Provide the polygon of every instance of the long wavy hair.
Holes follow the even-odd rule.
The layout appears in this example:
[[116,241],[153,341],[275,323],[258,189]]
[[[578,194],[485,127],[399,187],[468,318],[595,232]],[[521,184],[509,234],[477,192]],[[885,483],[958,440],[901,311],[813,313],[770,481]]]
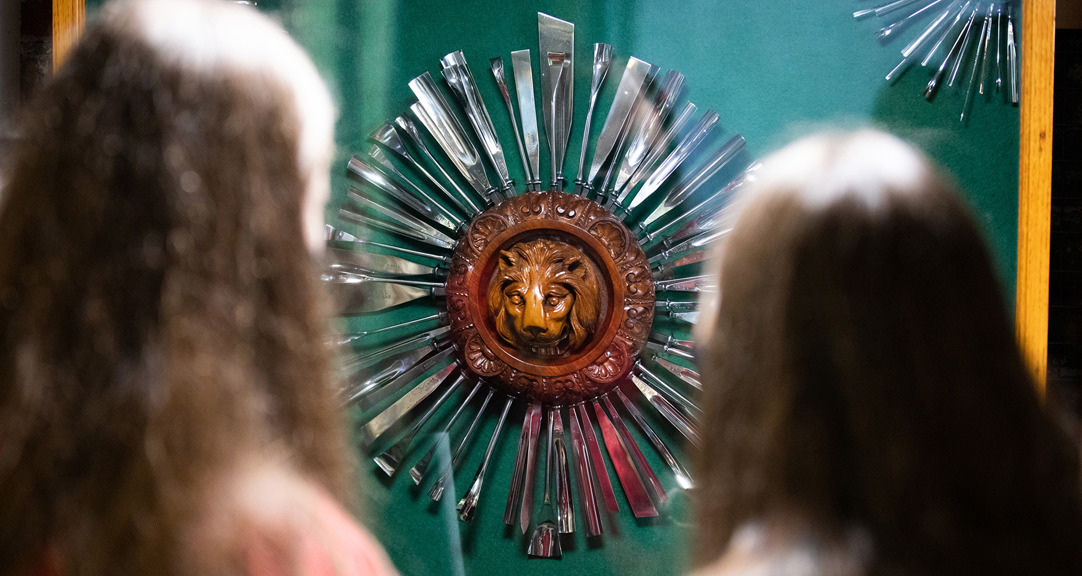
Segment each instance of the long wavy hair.
[[0,220],[0,573],[10,574],[51,556],[70,574],[177,573],[185,562],[178,543],[192,520],[203,512],[200,500],[241,460],[272,454],[341,498],[348,498],[351,468],[344,429],[330,387],[316,272],[302,232],[303,197],[330,139],[333,121],[330,99],[311,62],[281,29],[249,9],[218,2],[135,1],[107,6],[28,112],[20,150],[11,164]]
[[812,137],[792,145],[765,162],[762,178],[728,240],[720,262],[720,301],[699,328],[707,426],[697,458],[695,561],[702,566],[719,558],[739,526],[776,524],[809,527],[826,541],[840,542],[852,528],[870,536],[875,552],[864,567],[871,574],[1082,574],[1082,521],[1076,460],[1068,442],[1044,412],[1021,359],[993,266],[979,231],[953,185],[920,154],[893,137],[868,131],[849,135]]

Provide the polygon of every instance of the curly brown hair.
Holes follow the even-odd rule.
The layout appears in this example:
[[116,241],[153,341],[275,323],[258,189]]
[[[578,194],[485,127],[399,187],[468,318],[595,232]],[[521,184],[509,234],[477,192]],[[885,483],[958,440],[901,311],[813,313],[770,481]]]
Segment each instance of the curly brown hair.
[[881,133],[863,132],[851,135],[813,137],[772,156],[725,246],[720,271],[720,303],[699,332],[703,365],[704,413],[709,421],[698,456],[696,560],[701,566],[718,558],[739,526],[794,518],[837,541],[852,527],[869,533],[876,551],[866,571],[876,574],[1082,574],[1082,520],[1076,459],[1065,437],[1044,412],[1020,356],[993,266],[980,233],[953,185],[911,147]]
[[[318,78],[312,65],[283,31],[247,9],[218,2],[132,2],[106,7],[28,112],[21,147],[11,165],[0,215],[0,519],[0,574],[16,573],[53,551],[68,574],[179,573],[184,562],[178,542],[186,524],[201,513],[201,498],[237,461],[253,454],[284,454],[289,465],[344,499],[348,498],[351,468],[345,434],[330,385],[315,270],[301,232],[302,195],[310,177],[304,164],[305,113],[297,100],[299,82]],[[288,63],[225,53],[240,25],[257,52],[273,47],[294,57]]]

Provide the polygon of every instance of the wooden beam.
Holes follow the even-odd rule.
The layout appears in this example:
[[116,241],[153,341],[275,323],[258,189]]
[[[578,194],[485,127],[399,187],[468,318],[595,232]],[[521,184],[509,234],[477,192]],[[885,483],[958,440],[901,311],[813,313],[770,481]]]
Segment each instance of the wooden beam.
[[1019,198],[1016,311],[1016,333],[1026,364],[1041,394],[1045,392],[1047,368],[1051,199],[1054,63],[1055,0],[1023,0],[1020,37],[1021,67]]
[[54,71],[58,69],[82,32],[85,25],[85,0],[52,0],[52,27],[53,67]]

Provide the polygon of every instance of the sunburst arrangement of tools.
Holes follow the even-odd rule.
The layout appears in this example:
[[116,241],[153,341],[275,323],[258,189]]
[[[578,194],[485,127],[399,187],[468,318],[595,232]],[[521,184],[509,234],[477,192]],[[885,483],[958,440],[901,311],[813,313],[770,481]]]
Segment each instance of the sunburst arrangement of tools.
[[852,13],[855,19],[872,19],[885,24],[876,31],[876,38],[885,43],[905,34],[910,29],[917,31],[901,50],[902,60],[884,78],[892,83],[917,61],[923,68],[932,65],[931,77],[922,93],[925,100],[932,101],[943,84],[965,91],[965,98],[959,120],[966,123],[974,95],[1004,94],[1003,99],[1018,105],[1020,94],[1020,74],[1014,12],[1015,0],[984,1],[980,0],[896,0],[879,6],[861,9]]
[[[664,438],[675,438],[669,428],[697,444],[701,417],[693,398],[701,383],[686,334],[698,315],[697,294],[716,290],[716,282],[698,270],[712,243],[725,235],[734,197],[756,172],[739,134],[719,143],[719,114],[681,101],[685,77],[673,70],[658,79],[658,67],[630,56],[589,160],[587,152],[596,105],[614,57],[609,44],[594,44],[591,82],[577,175],[570,191],[563,170],[572,128],[574,97],[574,24],[539,13],[540,97],[536,98],[531,50],[511,52],[516,99],[511,99],[502,57],[491,58],[490,69],[512,126],[524,176],[521,190],[509,177],[507,149],[501,144],[473,73],[460,50],[440,60],[445,87],[459,107],[458,114],[428,71],[408,83],[417,100],[406,113],[376,128],[371,150],[348,161],[348,173],[353,180],[337,226],[328,226],[329,260],[323,276],[344,316],[365,315],[378,327],[339,335],[334,345],[346,347],[341,367],[343,404],[360,407],[362,434],[380,470],[393,478],[420,447],[417,433],[450,410],[439,410],[457,389],[469,390],[447,421],[429,437],[446,438],[456,448],[450,462],[434,467],[435,441],[407,472],[415,484],[432,481],[428,496],[439,501],[458,467],[490,403],[500,412],[481,463],[456,505],[460,521],[471,522],[479,505],[489,463],[514,407],[524,412],[513,475],[509,480],[503,521],[529,535],[528,555],[549,558],[561,556],[561,536],[576,531],[575,507],[588,538],[604,534],[603,511],[618,513],[619,501],[604,458],[606,452],[628,506],[636,517],[652,517],[669,497],[635,437],[644,438],[672,472],[679,489],[690,489],[694,482]],[[437,302],[439,313],[402,322],[379,322],[389,310],[419,302]],[[541,190],[539,108],[552,171],[547,190]],[[396,336],[382,347],[367,346],[375,334]],[[544,476],[543,490],[534,495],[535,478]]]

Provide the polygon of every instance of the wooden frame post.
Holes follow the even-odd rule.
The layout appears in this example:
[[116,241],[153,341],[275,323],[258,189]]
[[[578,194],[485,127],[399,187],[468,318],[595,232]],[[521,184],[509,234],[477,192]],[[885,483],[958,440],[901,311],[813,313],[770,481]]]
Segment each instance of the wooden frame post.
[[85,0],[52,0],[52,35],[53,57],[53,70],[58,69],[82,32],[85,25]]

